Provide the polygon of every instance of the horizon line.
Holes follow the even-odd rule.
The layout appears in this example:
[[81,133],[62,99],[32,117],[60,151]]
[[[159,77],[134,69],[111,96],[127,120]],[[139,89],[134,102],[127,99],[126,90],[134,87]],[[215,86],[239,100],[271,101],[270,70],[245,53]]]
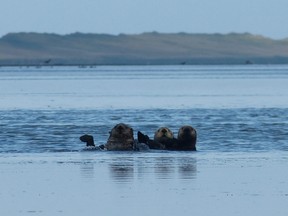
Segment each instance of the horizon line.
[[93,32],[85,32],[77,31],[69,33],[61,34],[63,33],[50,32],[30,31],[20,31],[16,32],[11,32],[1,35],[0,34],[0,39],[1,39],[6,36],[12,34],[48,34],[53,35],[66,36],[78,34],[97,35],[102,35],[119,36],[126,35],[130,36],[134,35],[153,34],[157,34],[170,35],[168,34],[175,35],[179,34],[196,35],[224,35],[222,36],[229,35],[250,35],[258,37],[265,38],[273,40],[287,40],[288,36],[282,39],[274,38],[264,35],[260,34],[256,34],[249,32],[235,32],[233,31],[225,33],[214,32],[214,33],[186,32],[182,31],[176,32],[169,32],[149,31],[144,31],[140,33],[120,33],[116,34],[112,33],[107,33],[101,32],[103,33],[97,32],[99,33]]

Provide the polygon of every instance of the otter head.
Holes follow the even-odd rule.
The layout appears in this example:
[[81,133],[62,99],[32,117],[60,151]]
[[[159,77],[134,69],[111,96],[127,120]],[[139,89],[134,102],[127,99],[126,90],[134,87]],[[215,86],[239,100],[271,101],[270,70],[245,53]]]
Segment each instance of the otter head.
[[192,127],[188,125],[184,126],[183,126],[179,129],[178,134],[179,148],[183,149],[184,150],[196,150],[196,146],[197,134],[196,130]]
[[120,124],[115,125],[110,132],[110,136],[109,137],[106,145],[104,146],[108,149],[106,150],[133,150],[134,140],[133,133],[133,129],[129,126],[123,123],[118,123]]
[[173,132],[167,127],[161,127],[157,130],[156,131],[154,135],[154,140],[160,142],[160,143],[166,140],[173,139],[174,137]]

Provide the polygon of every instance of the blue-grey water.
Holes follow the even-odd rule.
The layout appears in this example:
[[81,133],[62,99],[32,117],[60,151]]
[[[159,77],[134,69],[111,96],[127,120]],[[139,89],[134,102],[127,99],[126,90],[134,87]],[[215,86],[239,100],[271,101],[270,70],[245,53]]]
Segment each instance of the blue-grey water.
[[245,151],[270,151],[277,150],[286,151],[288,147],[286,140],[288,129],[288,66],[284,65],[268,66],[251,66],[125,66],[81,68],[75,67],[49,67],[35,68],[31,67],[15,68],[0,67],[1,100],[0,111],[0,153],[17,152],[22,153],[70,151],[77,151],[81,149],[82,145],[78,139],[81,134],[88,133],[94,135],[96,143],[102,144],[106,142],[111,128],[119,122],[127,123],[133,127],[135,136],[138,130],[152,136],[157,127],[168,125],[176,135],[180,126],[188,124],[194,126],[198,132],[198,151]]
[[188,124],[194,126],[198,132],[198,141],[197,146],[199,151],[235,152],[262,151],[273,151],[277,150],[284,151],[288,151],[288,109],[284,108],[277,109],[277,108],[239,109],[153,109],[135,110],[131,109],[121,110],[56,110],[51,111],[45,110],[24,110],[0,111],[1,119],[1,129],[0,138],[1,142],[0,153],[11,153],[16,152],[23,153],[62,152],[79,151],[84,147],[84,143],[80,143],[79,136],[86,133],[94,135],[96,145],[104,144],[108,138],[109,132],[114,125],[120,122],[128,123],[134,130],[135,138],[137,138],[136,134],[138,130],[152,137],[157,128],[163,125],[169,127],[176,135],[180,126]]
[[[263,66],[250,65],[245,66],[105,66],[81,68],[75,67],[0,67],[0,163],[1,183],[0,187],[1,215],[133,215],[236,215],[287,215],[288,187],[287,175],[288,155],[288,65]],[[177,152],[161,151],[125,152],[86,151],[78,137],[85,133],[93,134],[96,144],[105,144],[112,127],[119,122],[128,123],[134,130],[135,139],[138,130],[153,138],[154,131],[161,126],[168,126],[176,135],[180,126],[188,124],[196,128],[198,133],[197,152]]]

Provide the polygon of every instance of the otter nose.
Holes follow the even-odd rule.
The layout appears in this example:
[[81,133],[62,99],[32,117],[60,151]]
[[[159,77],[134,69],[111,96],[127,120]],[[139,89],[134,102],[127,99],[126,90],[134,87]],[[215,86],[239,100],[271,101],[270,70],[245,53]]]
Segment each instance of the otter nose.
[[166,129],[162,129],[162,133],[167,133],[168,131]]
[[123,130],[124,129],[123,126],[119,125],[118,128],[119,130]]

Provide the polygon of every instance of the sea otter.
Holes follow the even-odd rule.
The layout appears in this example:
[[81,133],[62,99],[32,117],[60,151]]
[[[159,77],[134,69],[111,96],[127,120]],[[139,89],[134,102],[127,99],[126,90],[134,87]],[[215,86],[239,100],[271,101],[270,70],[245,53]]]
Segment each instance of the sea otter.
[[196,133],[196,130],[194,128],[188,125],[184,125],[186,126],[182,126],[178,131],[178,135],[177,138],[178,142],[177,147],[175,150],[185,150],[196,151],[197,131]]
[[99,149],[111,151],[122,151],[120,150],[126,151],[133,150],[142,147],[139,145],[136,144],[138,143],[134,140],[133,133],[133,129],[129,126],[128,125],[123,123],[118,123],[120,124],[115,125],[109,133],[110,133],[110,135],[108,139],[106,144],[98,146],[95,146],[94,139],[92,135],[90,135],[86,134],[80,137],[81,142],[86,142],[86,145],[87,149]]
[[163,149],[168,149],[176,145],[177,141],[174,137],[173,132],[167,127],[161,127],[155,131],[154,136],[154,140],[150,139],[147,135],[145,135],[139,131],[138,134],[138,142],[143,143],[145,143],[151,149],[160,149],[165,150]]
[[94,140],[93,136],[86,134],[80,137],[81,142],[86,142],[87,149],[94,149],[114,151],[148,150],[149,149],[169,150],[190,151],[196,151],[197,131],[192,127],[187,125],[183,126],[179,129],[177,139],[174,137],[173,133],[170,129],[166,127],[162,127],[155,131],[154,140],[145,135],[139,131],[137,135],[137,140],[134,139],[133,134],[133,129],[129,126],[123,123],[118,123],[120,124],[115,125],[110,132],[110,135],[105,145],[95,146]]
[[146,135],[145,135],[139,131],[138,132],[138,141],[142,143],[144,143],[148,145],[150,149],[160,149],[186,151],[196,151],[196,145],[197,133],[195,129],[193,127],[189,126],[183,126],[179,129],[177,138],[178,139],[174,138],[172,131],[168,128],[166,127],[162,127],[155,131],[154,140],[152,140]]
[[120,124],[115,125],[110,132],[110,135],[106,144],[104,145],[105,149],[110,150],[127,150],[134,150],[134,143],[135,141],[133,135],[133,129],[129,126],[123,123],[118,123]]

